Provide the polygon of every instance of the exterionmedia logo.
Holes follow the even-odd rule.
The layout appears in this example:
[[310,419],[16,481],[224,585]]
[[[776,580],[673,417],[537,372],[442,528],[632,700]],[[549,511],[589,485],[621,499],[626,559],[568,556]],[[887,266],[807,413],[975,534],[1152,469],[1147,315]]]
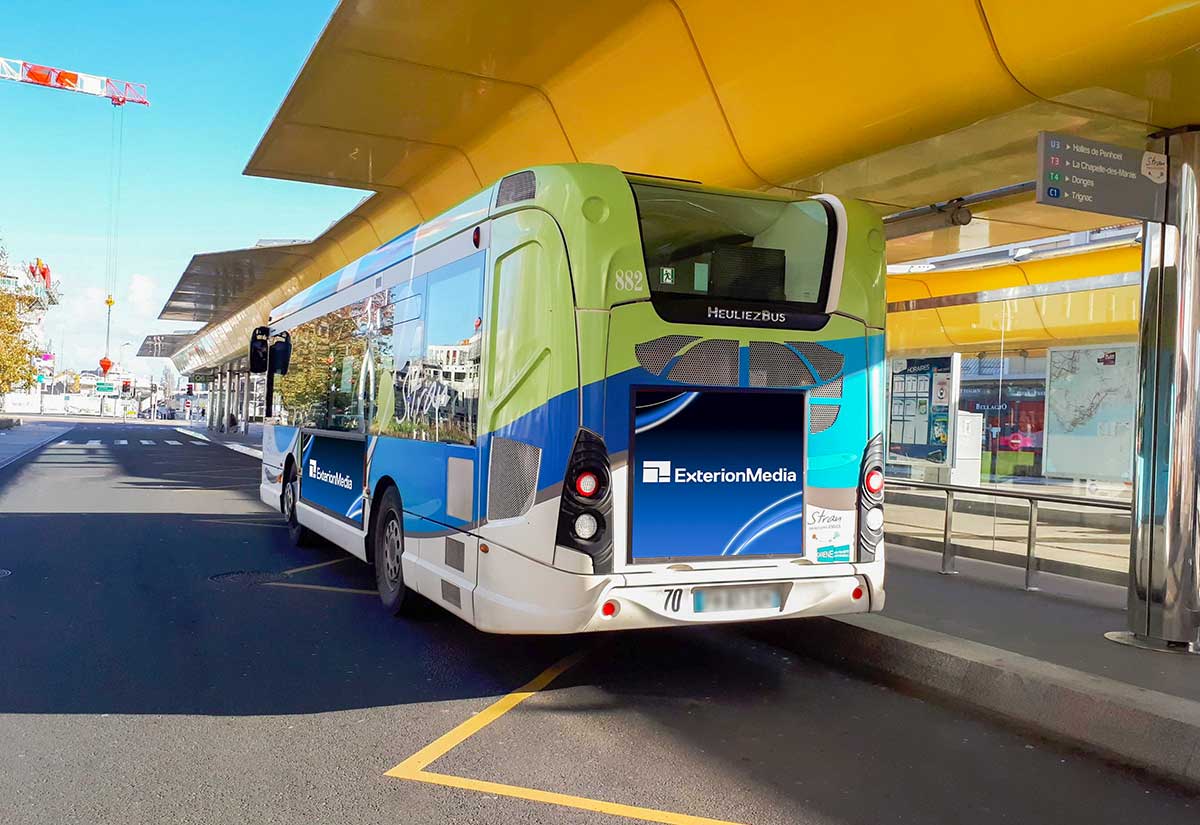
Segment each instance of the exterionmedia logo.
[[344,473],[336,472],[330,472],[319,467],[315,459],[309,459],[309,477],[317,480],[343,488],[347,490],[352,490],[354,485],[352,478]]
[[642,464],[642,483],[794,483],[798,481],[798,474],[793,470],[783,467],[772,470],[760,467],[730,470],[726,468],[715,470],[693,470],[683,467],[672,468],[670,461],[644,460]]

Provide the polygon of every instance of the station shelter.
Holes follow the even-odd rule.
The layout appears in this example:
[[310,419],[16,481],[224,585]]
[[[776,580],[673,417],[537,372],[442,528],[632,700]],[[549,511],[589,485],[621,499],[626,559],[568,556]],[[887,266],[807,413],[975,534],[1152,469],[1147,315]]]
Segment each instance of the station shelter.
[[[634,172],[803,196],[826,192],[867,201],[883,216],[887,236],[889,389],[890,451],[887,536],[895,543],[1009,563],[1131,585],[1131,623],[1143,638],[1200,646],[1200,588],[1196,588],[1197,541],[1184,542],[1185,524],[1199,522],[1170,501],[1198,501],[1184,455],[1199,425],[1190,378],[1185,323],[1200,323],[1200,291],[1185,282],[1200,266],[1195,171],[1200,154],[1200,5],[1159,0],[1109,0],[1054,6],[1031,0],[868,0],[849,10],[771,0],[737,12],[719,0],[570,4],[530,0],[388,3],[342,0],[245,167],[245,174],[360,189],[365,199],[317,238],[194,255],[159,317],[203,324],[170,354],[178,370],[211,385],[210,427],[244,427],[262,411],[261,387],[246,367],[246,341],[270,310],[316,281],[520,167],[559,162],[597,162]],[[1165,154],[1171,163],[1166,212],[1157,220],[1048,205],[1036,196],[1041,132]],[[924,410],[905,375],[927,371],[933,379],[951,363],[953,398]],[[1145,468],[1169,466],[1156,480]]]

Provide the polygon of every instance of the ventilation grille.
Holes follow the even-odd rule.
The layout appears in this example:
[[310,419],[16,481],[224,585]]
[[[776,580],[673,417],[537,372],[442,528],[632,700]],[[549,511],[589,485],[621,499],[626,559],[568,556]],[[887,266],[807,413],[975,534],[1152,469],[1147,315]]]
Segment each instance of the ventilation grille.
[[443,600],[457,608],[461,608],[461,595],[460,590],[457,586],[453,585],[443,579],[441,582],[441,593]]
[[494,437],[491,441],[487,514],[490,521],[517,517],[523,515],[532,507],[537,487],[538,473],[542,449],[535,446],[502,437]]
[[798,355],[780,343],[751,341],[749,347],[749,385],[755,387],[792,387],[813,385],[815,381],[810,371]]
[[461,541],[456,539],[447,537],[445,540],[444,559],[446,566],[461,572],[465,572],[465,546]]
[[816,343],[810,342],[789,342],[788,345],[805,356],[816,370],[822,381],[828,381],[835,377],[842,369],[844,362],[844,356],[835,351]]
[[533,171],[527,170],[503,178],[500,183],[496,203],[497,207],[517,202],[534,199],[536,192],[536,179]]
[[667,377],[671,380],[683,383],[712,385],[717,386],[739,386],[738,344],[737,340],[706,340],[699,343],[682,355],[671,369]]
[[697,340],[699,336],[681,335],[667,335],[635,346],[636,357],[643,368],[655,375],[661,375],[669,361],[685,346]]
[[817,387],[810,391],[810,395],[815,397],[832,398],[840,398],[843,393],[843,381],[842,377],[838,377],[837,379]]
[[814,434],[823,432],[829,429],[836,421],[840,412],[840,406],[836,405],[812,405],[810,408],[810,433]]

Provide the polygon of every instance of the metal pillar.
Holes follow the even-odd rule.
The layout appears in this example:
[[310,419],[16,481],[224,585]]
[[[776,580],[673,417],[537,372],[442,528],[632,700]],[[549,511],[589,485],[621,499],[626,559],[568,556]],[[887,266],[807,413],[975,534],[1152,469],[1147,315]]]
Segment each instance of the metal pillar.
[[228,365],[223,365],[220,370],[220,389],[218,411],[217,431],[222,433],[226,431],[228,403],[230,371]]
[[1139,399],[1135,443],[1135,464],[1128,613],[1129,632],[1105,634],[1112,640],[1155,650],[1200,653],[1200,370],[1200,133],[1183,130],[1166,138],[1169,161],[1167,224],[1146,223],[1143,248],[1143,282],[1140,327]]
[[215,399],[216,377],[214,373],[208,377],[206,384],[206,398],[205,409],[206,427],[210,430],[214,429],[215,414],[214,405]]
[[241,410],[241,432],[244,434],[249,434],[252,390],[252,384],[253,376],[248,372],[243,373],[244,389]]

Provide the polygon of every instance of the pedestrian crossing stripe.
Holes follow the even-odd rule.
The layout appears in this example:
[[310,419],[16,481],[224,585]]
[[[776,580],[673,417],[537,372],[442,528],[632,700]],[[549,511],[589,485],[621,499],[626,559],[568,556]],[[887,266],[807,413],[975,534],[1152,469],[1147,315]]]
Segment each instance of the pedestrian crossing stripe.
[[[96,447],[103,446],[106,442],[102,439],[73,440],[69,439],[64,439],[56,442],[56,446],[83,446]],[[183,446],[187,444],[204,447],[209,445],[209,442],[194,440],[183,442],[176,440],[164,439],[163,444],[173,446]],[[131,443],[126,439],[113,439],[112,446],[127,446]],[[158,442],[148,439],[139,439],[136,443],[148,446],[156,446]]]

